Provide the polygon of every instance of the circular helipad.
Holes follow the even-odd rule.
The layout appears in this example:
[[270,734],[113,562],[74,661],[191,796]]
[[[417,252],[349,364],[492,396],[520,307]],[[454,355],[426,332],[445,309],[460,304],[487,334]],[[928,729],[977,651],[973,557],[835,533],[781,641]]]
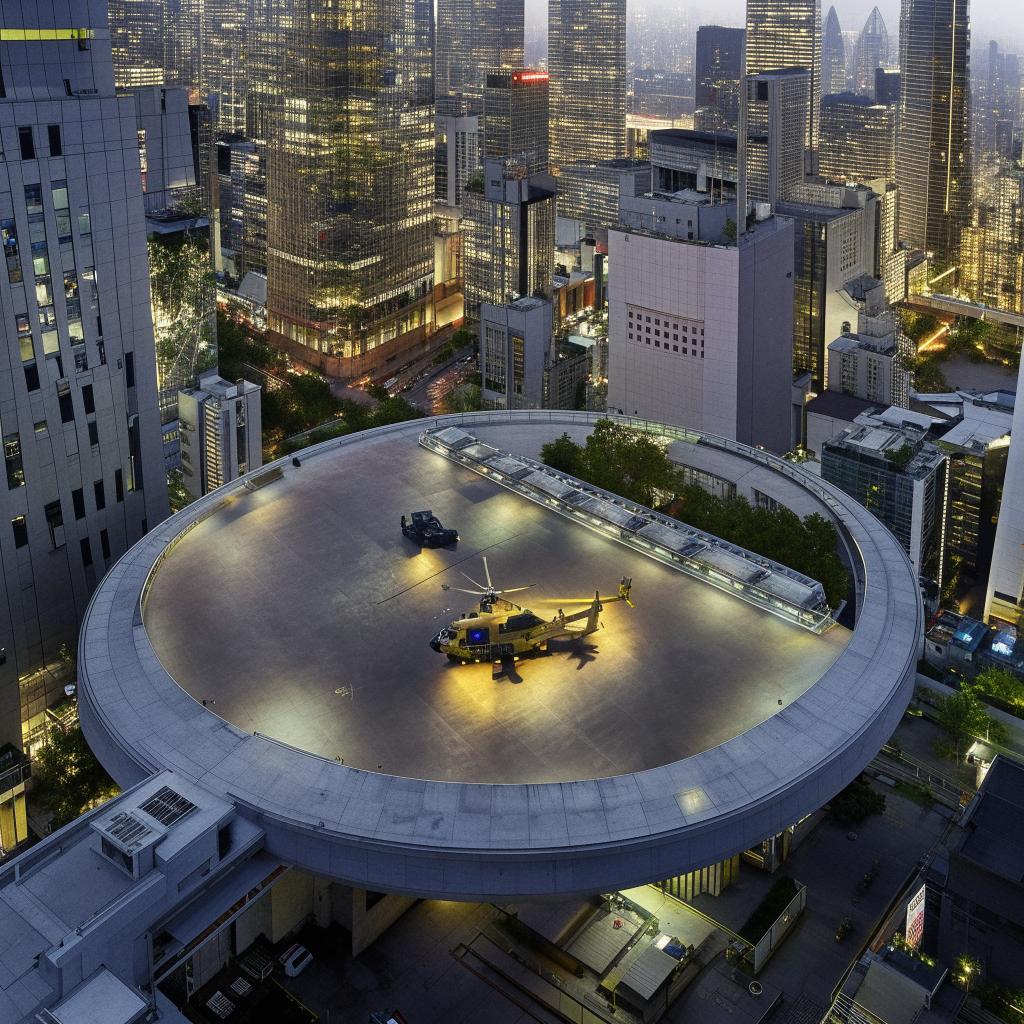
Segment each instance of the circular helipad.
[[[372,888],[458,898],[593,891],[671,876],[731,854],[785,827],[826,800],[864,766],[890,734],[910,695],[921,619],[912,571],[895,540],[850,498],[763,454],[708,440],[721,464],[778,476],[838,522],[867,582],[855,627],[815,634],[614,542],[418,445],[418,435],[434,421],[421,421],[334,441],[212,494],[154,530],[110,571],[89,607],[80,655],[81,713],[88,737],[104,763],[123,784],[168,767],[236,802],[265,825],[268,849],[296,864]],[[451,663],[428,646],[436,631],[474,606],[474,598],[457,590],[483,578],[485,555],[496,586],[531,587],[513,598],[543,618],[579,608],[597,591],[612,596],[622,575],[633,577],[635,608],[607,603],[600,630],[586,638],[553,640],[547,651],[506,666]],[[466,429],[492,446],[530,457],[565,430],[582,438],[595,419],[581,413],[499,414],[459,417]],[[401,534],[400,516],[426,507],[461,535],[455,548],[421,549]]]

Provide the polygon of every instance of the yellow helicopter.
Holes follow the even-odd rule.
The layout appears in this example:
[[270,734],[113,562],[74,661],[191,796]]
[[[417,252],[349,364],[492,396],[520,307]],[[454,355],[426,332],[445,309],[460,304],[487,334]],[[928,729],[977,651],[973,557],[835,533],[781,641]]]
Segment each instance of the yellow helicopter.
[[510,660],[545,648],[549,640],[562,637],[581,638],[594,633],[600,626],[599,616],[607,602],[624,601],[631,607],[635,607],[630,598],[632,578],[623,577],[619,583],[617,596],[602,599],[597,591],[593,598],[563,602],[567,604],[586,602],[588,606],[579,612],[567,614],[562,607],[550,621],[543,619],[530,610],[507,600],[504,595],[529,590],[532,586],[498,589],[493,585],[486,557],[482,557],[486,586],[461,572],[476,589],[471,590],[442,584],[442,590],[468,593],[480,598],[478,611],[460,618],[438,632],[429,643],[432,649],[447,656],[451,661],[474,662],[494,662]]

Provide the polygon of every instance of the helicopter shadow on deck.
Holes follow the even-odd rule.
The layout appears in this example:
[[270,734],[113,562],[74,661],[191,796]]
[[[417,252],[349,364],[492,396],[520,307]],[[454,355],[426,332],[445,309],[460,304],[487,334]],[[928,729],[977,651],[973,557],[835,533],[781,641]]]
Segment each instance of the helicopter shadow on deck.
[[546,650],[539,650],[523,656],[518,661],[506,660],[492,665],[492,677],[495,682],[506,680],[514,684],[524,683],[524,677],[519,670],[521,665],[524,669],[532,661],[563,655],[569,655],[564,660],[569,663],[577,662],[576,671],[580,671],[596,660],[599,652],[598,646],[582,638],[551,639]]

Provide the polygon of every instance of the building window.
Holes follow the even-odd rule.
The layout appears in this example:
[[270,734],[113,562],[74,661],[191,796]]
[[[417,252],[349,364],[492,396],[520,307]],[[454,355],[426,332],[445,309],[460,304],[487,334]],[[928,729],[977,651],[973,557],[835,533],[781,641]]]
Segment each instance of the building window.
[[104,484],[102,480],[94,481],[94,492],[95,502],[97,510],[103,510],[105,507],[105,497]]
[[11,521],[16,549],[26,546],[28,542],[27,525],[25,516],[18,516]]
[[74,421],[74,412],[72,396],[69,389],[67,388],[59,392],[58,398],[62,423],[69,423]]
[[40,386],[40,378],[37,365],[33,362],[24,366],[25,379],[26,383],[26,387],[29,392],[39,390]]
[[134,352],[125,352],[125,373],[126,387],[131,388],[135,386],[135,379],[134,356]]
[[63,522],[62,511],[60,501],[58,500],[45,505],[44,511],[50,535],[51,545],[54,549],[64,545]]
[[[25,185],[25,195],[27,211],[28,215],[35,215],[42,214],[43,210],[42,203],[42,189],[41,185],[35,184]],[[45,233],[45,226],[43,230]]]
[[59,125],[48,125],[48,138],[50,155],[56,157],[62,155],[62,148],[61,131]]
[[26,160],[30,160],[35,158],[35,149],[34,144],[33,131],[31,126],[18,127],[19,142],[21,155],[21,159]]
[[108,533],[107,529],[101,529],[100,536],[102,555],[105,561],[110,559],[111,554]]
[[0,236],[2,240],[10,283],[20,283],[23,279],[16,227],[14,220],[6,220],[0,227]]
[[72,499],[74,515],[76,520],[84,519],[86,514],[84,496],[84,491],[80,488],[72,490]]
[[119,467],[115,472],[115,498],[118,503],[123,502],[124,498],[123,473]]
[[82,386],[83,405],[86,415],[93,415],[95,412],[95,408],[93,392],[93,386],[91,384]]
[[90,444],[91,446],[95,447],[99,445],[98,431],[97,423],[93,420],[89,420],[87,424]]
[[20,443],[20,436],[17,432],[4,436],[3,442],[8,488],[13,489],[25,485],[25,480]]
[[92,565],[93,562],[90,543],[88,538],[82,538],[80,542],[81,555],[84,568]]

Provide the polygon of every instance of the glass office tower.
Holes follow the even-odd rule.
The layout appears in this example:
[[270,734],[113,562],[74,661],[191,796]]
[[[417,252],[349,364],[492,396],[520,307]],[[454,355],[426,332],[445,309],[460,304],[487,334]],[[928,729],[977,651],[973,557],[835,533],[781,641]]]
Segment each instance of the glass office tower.
[[969,17],[967,0],[903,0],[900,25],[901,109],[897,148],[897,180],[900,196],[900,238],[909,244],[935,254],[938,269],[955,262],[963,228],[971,221],[972,183],[968,120],[969,90]]
[[805,68],[811,78],[810,101],[806,120],[805,149],[817,149],[818,123],[822,91],[822,24],[820,0],[747,0],[746,75],[753,75],[785,68]]
[[434,144],[433,25],[432,0],[409,0],[401,5],[381,0],[332,9],[318,0],[292,0],[286,5],[274,4],[276,22],[264,35],[265,55],[278,79],[259,100],[256,129],[267,137],[268,277],[268,326],[272,341],[339,377],[372,372],[390,356],[425,337],[431,318],[433,255]]
[[695,129],[706,130],[735,129],[738,121],[740,79],[742,74],[743,29],[709,25],[699,26],[696,33],[695,90]]
[[550,155],[554,170],[571,163],[625,158],[627,152],[626,139],[626,0],[549,0]]
[[837,11],[833,5],[829,10],[824,26],[823,39],[822,94],[827,95],[846,92],[846,65],[845,46]]
[[111,49],[116,88],[123,89],[165,84],[165,14],[164,3],[153,0],[109,0],[108,7]]
[[889,37],[884,20],[878,8],[874,7],[859,36],[854,55],[854,90],[861,95],[870,95],[874,88],[876,69],[889,66]]
[[[438,0],[435,69],[435,88],[438,96],[461,93],[480,101],[488,73],[521,69],[524,62],[524,0]],[[469,113],[479,113],[480,109],[470,109]]]

